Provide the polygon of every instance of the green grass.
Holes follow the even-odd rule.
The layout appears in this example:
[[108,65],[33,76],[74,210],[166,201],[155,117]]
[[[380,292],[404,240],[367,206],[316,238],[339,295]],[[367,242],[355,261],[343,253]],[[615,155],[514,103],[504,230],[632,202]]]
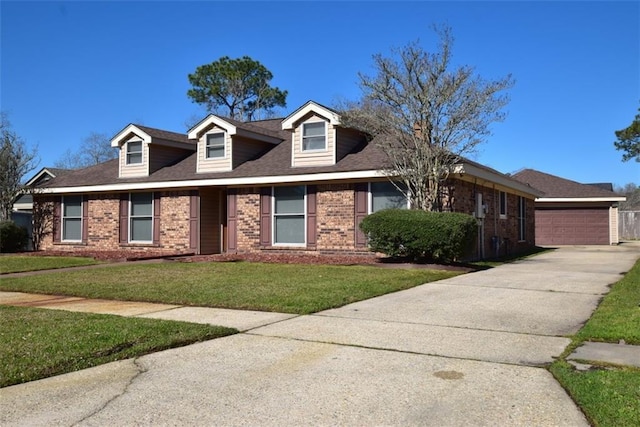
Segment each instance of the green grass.
[[153,352],[237,333],[236,329],[189,323],[137,318],[127,318],[118,316],[69,312],[56,310],[0,306],[0,387],[4,387],[86,368],[113,361],[139,356]]
[[211,262],[207,263],[167,263],[114,266],[75,271],[57,272],[18,278],[4,278],[0,283],[0,290],[78,296],[92,298],[155,302],[183,305],[200,306],[305,314],[336,307],[429,282],[455,276],[458,272],[417,269],[391,269],[369,266],[355,266],[272,264],[241,262],[228,263]]
[[633,344],[640,344],[640,270],[640,260],[638,260],[632,270],[627,273],[623,279],[616,283],[587,323],[573,338],[572,343],[561,359],[553,363],[549,369],[583,411],[594,426],[603,427],[640,426],[640,369],[610,366],[595,366],[589,371],[578,371],[565,361],[565,357],[584,341],[600,341],[617,343],[620,339]]
[[0,257],[0,273],[11,273],[62,268],[98,264],[93,258],[77,257],[40,256],[4,255]]

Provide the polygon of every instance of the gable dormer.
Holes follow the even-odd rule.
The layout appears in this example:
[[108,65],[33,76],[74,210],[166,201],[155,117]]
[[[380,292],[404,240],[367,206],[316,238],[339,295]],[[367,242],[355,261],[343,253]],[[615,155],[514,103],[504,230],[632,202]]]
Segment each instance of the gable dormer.
[[191,129],[188,133],[188,139],[197,141],[197,160],[196,173],[224,172],[232,170],[240,164],[250,159],[280,143],[282,138],[251,123],[244,123],[229,119],[219,117],[211,114]]
[[297,167],[334,165],[338,159],[337,140],[337,130],[340,124],[340,118],[336,112],[313,101],[309,101],[283,121],[282,126],[283,130],[292,130],[292,166]]
[[130,124],[115,136],[111,141],[111,146],[119,149],[119,178],[143,177],[148,176],[162,167],[176,162],[195,150],[194,146],[188,142],[186,135]]

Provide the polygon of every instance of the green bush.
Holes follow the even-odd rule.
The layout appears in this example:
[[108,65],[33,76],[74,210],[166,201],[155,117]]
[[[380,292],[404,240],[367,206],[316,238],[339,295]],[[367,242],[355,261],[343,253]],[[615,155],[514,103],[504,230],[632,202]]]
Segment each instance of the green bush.
[[0,253],[19,252],[26,249],[28,242],[28,231],[23,227],[18,226],[14,221],[2,221],[0,224]]
[[379,211],[364,218],[360,225],[360,229],[368,236],[370,246],[373,251],[380,252],[392,257],[408,258],[412,260],[429,260],[441,262],[449,262],[459,260],[469,254],[474,246],[477,233],[477,222],[471,215],[459,213],[428,212],[419,210],[388,209]]

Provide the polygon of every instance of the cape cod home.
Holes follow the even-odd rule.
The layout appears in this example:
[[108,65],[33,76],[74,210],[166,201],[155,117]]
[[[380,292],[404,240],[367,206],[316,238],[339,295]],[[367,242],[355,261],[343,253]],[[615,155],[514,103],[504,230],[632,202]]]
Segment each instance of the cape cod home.
[[[386,207],[408,207],[408,200],[390,182],[385,172],[386,156],[373,141],[369,142],[357,131],[342,126],[336,111],[310,101],[285,118],[244,123],[210,114],[185,134],[166,131],[133,124],[128,125],[111,140],[112,148],[119,150],[119,158],[95,166],[54,176],[40,184],[41,193],[35,202],[54,202],[55,212],[53,232],[43,245],[43,250],[122,250],[206,254],[259,252],[270,253],[283,251],[310,254],[368,254],[367,241],[357,226],[364,216]],[[478,220],[478,246],[475,256],[479,258],[523,250],[534,245],[534,199],[541,194],[531,187],[504,174],[471,161],[464,161],[456,165],[449,178],[448,210],[474,214]]]

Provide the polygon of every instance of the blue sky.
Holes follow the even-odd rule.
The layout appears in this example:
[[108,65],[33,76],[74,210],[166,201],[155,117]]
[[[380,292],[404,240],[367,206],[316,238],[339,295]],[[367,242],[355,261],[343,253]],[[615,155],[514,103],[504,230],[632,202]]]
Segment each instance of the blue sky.
[[310,99],[331,107],[341,98],[354,99],[360,95],[356,74],[371,72],[372,56],[419,39],[426,51],[436,49],[437,41],[430,24],[450,24],[455,38],[453,63],[472,65],[483,78],[498,78],[511,73],[515,79],[506,121],[492,126],[493,134],[480,148],[476,160],[507,174],[528,167],[581,182],[612,182],[617,185],[640,182],[640,163],[621,161],[621,153],[613,148],[614,131],[629,126],[640,105],[640,2],[479,2],[320,2],[150,2],[61,2],[1,1],[1,25],[0,106],[8,115],[15,131],[30,144],[38,146],[42,166],[52,166],[68,148],[79,151],[83,139],[93,131],[113,135],[131,122],[184,133],[187,123],[207,113],[185,95],[190,86],[186,76],[200,66],[226,55],[233,57],[247,55],[265,65],[274,75],[272,84],[289,91],[284,117]]

